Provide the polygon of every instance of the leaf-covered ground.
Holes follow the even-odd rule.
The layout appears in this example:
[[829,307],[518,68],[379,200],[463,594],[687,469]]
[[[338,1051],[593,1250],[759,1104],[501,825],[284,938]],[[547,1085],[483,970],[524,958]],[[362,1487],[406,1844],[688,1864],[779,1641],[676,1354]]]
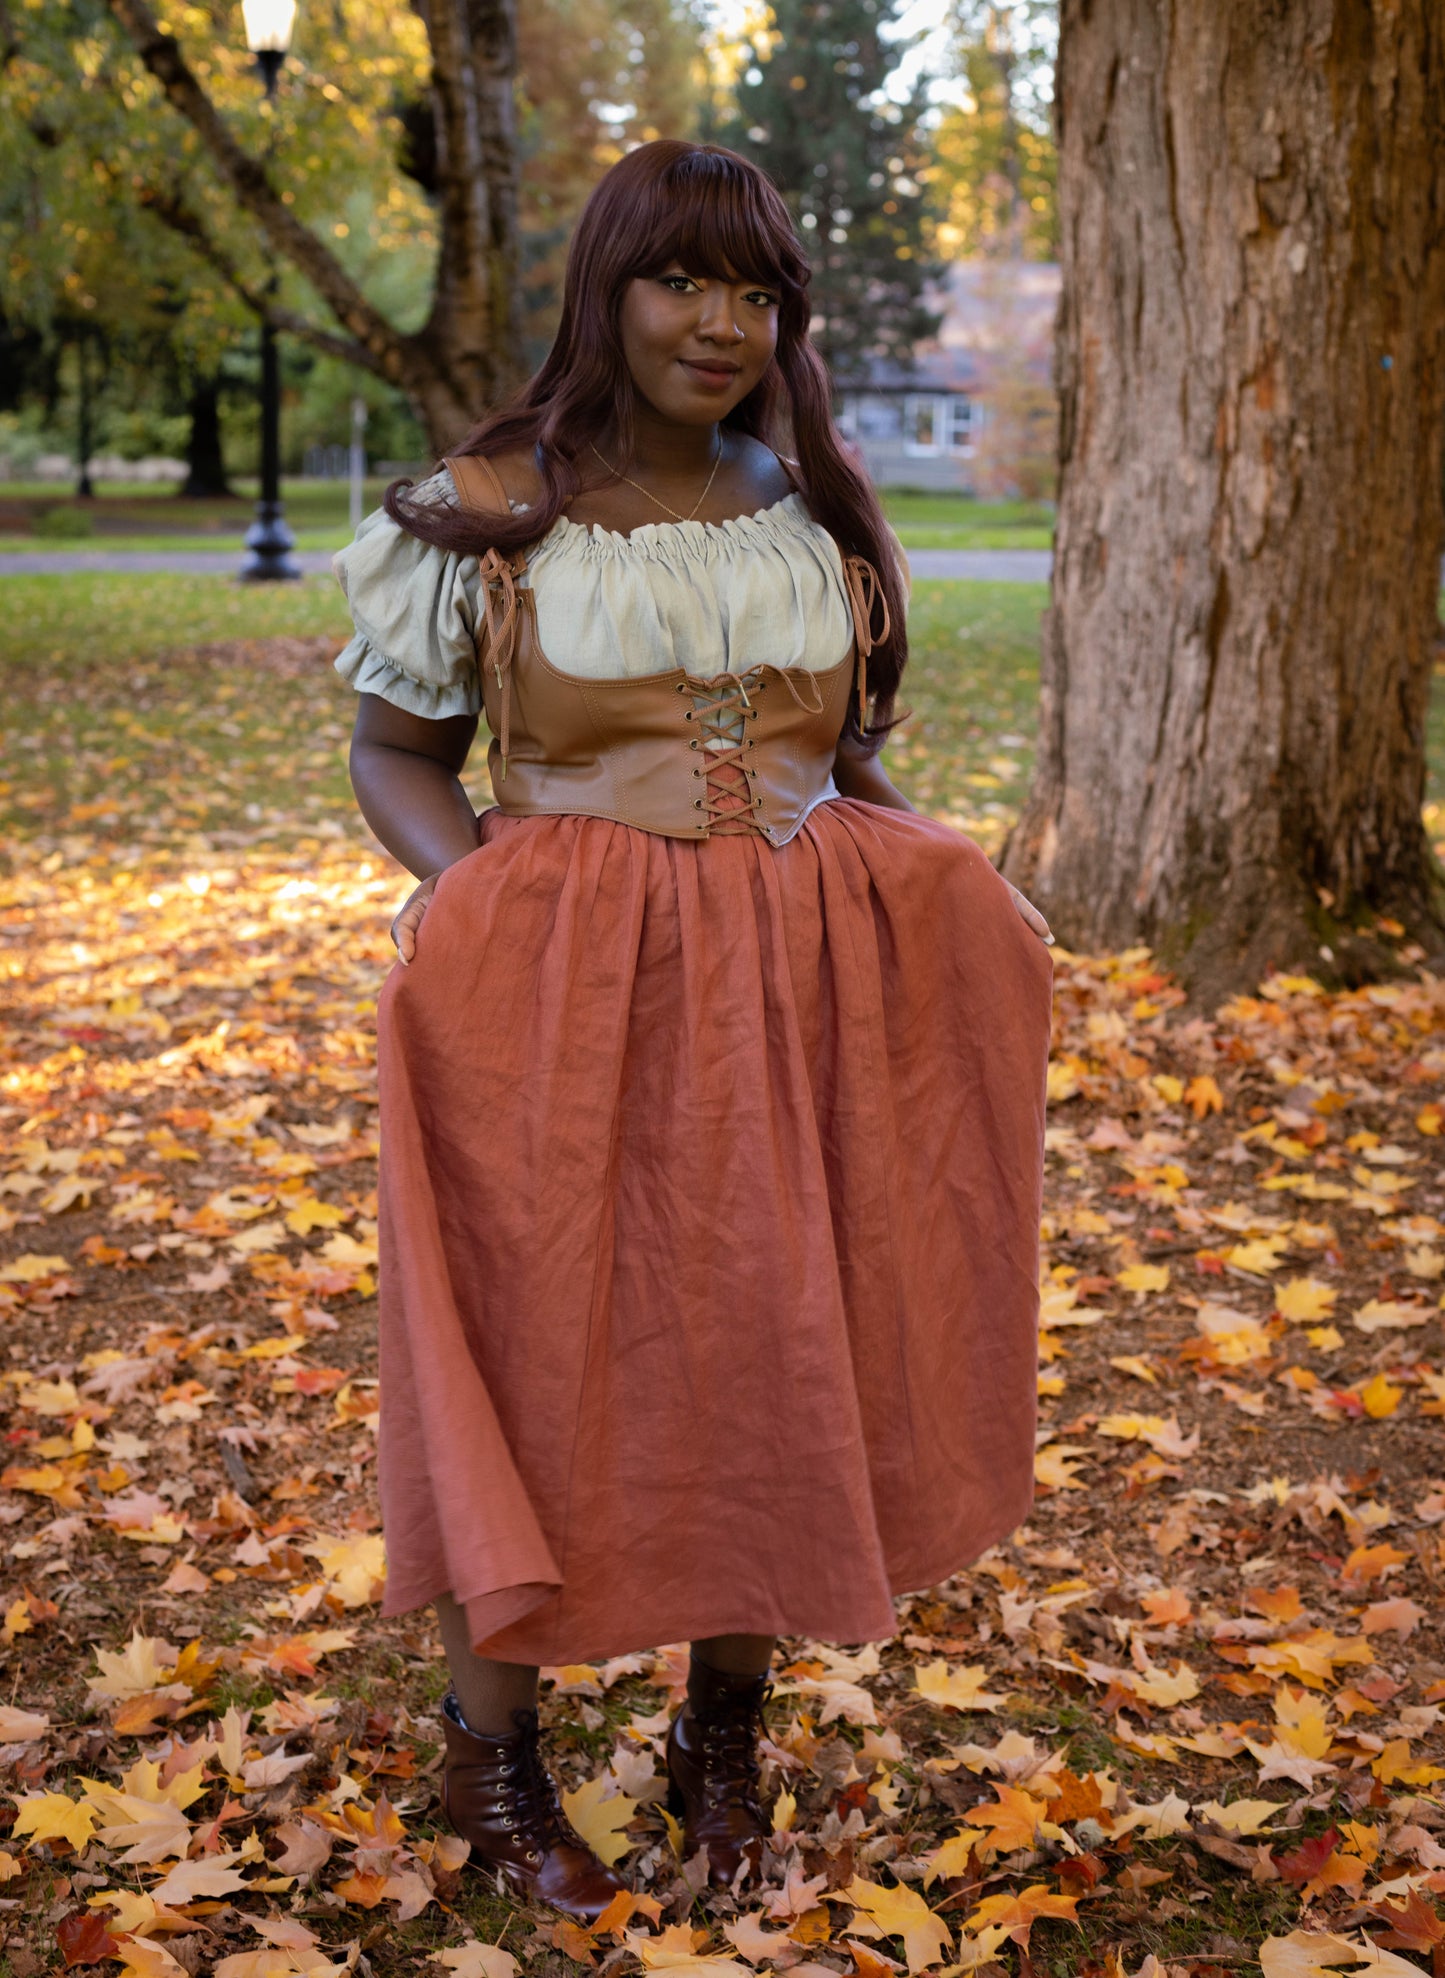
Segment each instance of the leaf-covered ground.
[[[381,1622],[375,1478],[373,1015],[400,878],[354,820],[343,772],[349,704],[324,665],[344,621],[324,586],[250,596],[205,581],[110,579],[0,591],[9,631],[0,791],[0,1275],[4,1697],[0,1710],[0,1971],[22,1978],[69,1963],[134,1974],[452,1973],[551,1978],[586,1965],[627,1974],[1005,1972],[1078,1975],[1445,1971],[1445,1681],[1436,1602],[1444,1561],[1445,987],[1421,976],[1346,996],[1286,977],[1197,1017],[1147,957],[1059,954],[1045,1216],[1039,1499],[1027,1527],[956,1580],[900,1603],[898,1637],[877,1647],[790,1641],[779,1658],[767,1767],[776,1830],[763,1880],[731,1899],[702,1892],[660,1805],[661,1742],[685,1663],[678,1645],[549,1676],[544,1711],[576,1821],[622,1864],[636,1895],[589,1934],[514,1906],[460,1860],[435,1806],[443,1667],[428,1616]],[[920,586],[914,724],[894,754],[900,779],[930,808],[996,843],[1027,772],[1037,594]]]

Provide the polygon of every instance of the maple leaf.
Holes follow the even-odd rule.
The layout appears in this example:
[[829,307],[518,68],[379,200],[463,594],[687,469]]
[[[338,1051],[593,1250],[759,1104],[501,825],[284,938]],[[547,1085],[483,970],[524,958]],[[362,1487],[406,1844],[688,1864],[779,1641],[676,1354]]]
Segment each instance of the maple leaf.
[[1397,1301],[1371,1299],[1354,1314],[1353,1321],[1356,1328],[1365,1333],[1372,1333],[1383,1330],[1403,1330],[1427,1324],[1431,1315],[1428,1307],[1404,1304]]
[[1170,1271],[1167,1265],[1140,1262],[1129,1265],[1115,1274],[1115,1280],[1123,1289],[1134,1292],[1138,1296],[1166,1290],[1170,1282]]
[[1019,1891],[1002,1893],[984,1898],[967,1919],[966,1927],[971,1933],[990,1926],[1004,1930],[1009,1938],[1026,1949],[1034,1922],[1044,1919],[1051,1919],[1077,1922],[1077,1898],[1054,1893],[1045,1885],[1031,1885]]
[[1049,1444],[1037,1449],[1034,1460],[1034,1472],[1036,1484],[1045,1491],[1081,1490],[1087,1487],[1078,1480],[1079,1466],[1073,1459],[1088,1456],[1088,1450],[1081,1446]]
[[1378,1944],[1427,1953],[1445,1941],[1445,1922],[1414,1888],[1406,1892],[1402,1907],[1397,1907],[1394,1901],[1381,1901],[1371,1905],[1371,1915],[1390,1927],[1376,1939]]
[[[1042,1824],[1047,1825],[1045,1804],[1018,1788],[1005,1783],[995,1783],[993,1789],[997,1799],[996,1806],[976,1805],[965,1817],[965,1827],[979,1829],[987,1833],[989,1850],[1005,1854],[1033,1845]],[[1058,1838],[1058,1831],[1051,1830],[1049,1838]]]
[[93,1807],[57,1792],[31,1794],[19,1801],[12,1833],[16,1839],[27,1837],[35,1844],[53,1839],[65,1840],[78,1854],[85,1849],[98,1821]]
[[1336,1935],[1295,1930],[1284,1937],[1269,1937],[1259,1946],[1258,1959],[1264,1978],[1327,1978],[1349,1966],[1349,1978],[1368,1972],[1375,1978],[1420,1978],[1419,1967],[1367,1943],[1356,1944]]
[[1396,1598],[1374,1603],[1366,1607],[1361,1617],[1362,1632],[1367,1636],[1383,1632],[1394,1632],[1406,1638],[1427,1618],[1425,1610],[1412,1600],[1405,1597]]
[[1277,1831],[1266,1823],[1287,1810],[1281,1803],[1245,1798],[1224,1805],[1216,1801],[1205,1802],[1197,1809],[1202,1816],[1229,1832],[1246,1837]]
[[952,1944],[952,1931],[915,1890],[902,1886],[885,1887],[856,1876],[835,1898],[852,1904],[857,1913],[851,1926],[859,1935],[898,1938],[903,1944],[909,1974],[916,1974],[940,1962],[944,1947]]
[[50,1718],[43,1713],[27,1711],[11,1705],[0,1705],[0,1742],[7,1743],[29,1742],[43,1737],[50,1727]]
[[190,1978],[187,1968],[160,1945],[144,1937],[122,1936],[117,1939],[116,1954],[121,1960],[123,1966],[117,1978]]
[[1298,1886],[1303,1886],[1315,1878],[1338,1846],[1341,1837],[1338,1829],[1332,1826],[1321,1835],[1302,1841],[1298,1848],[1288,1852],[1274,1854],[1273,1862],[1281,1878]]
[[239,1864],[256,1858],[255,1852],[249,1853],[245,1849],[224,1851],[199,1859],[179,1862],[150,1892],[155,1901],[167,1904],[185,1904],[201,1898],[228,1895],[247,1886]]
[[455,1978],[515,1978],[520,1966],[517,1958],[497,1945],[474,1939],[463,1945],[432,1953],[433,1960],[447,1967]]
[[612,1866],[626,1854],[632,1844],[624,1832],[636,1811],[637,1802],[624,1794],[609,1791],[610,1780],[604,1774],[561,1796],[569,1820],[578,1833],[606,1865]]
[[[664,1974],[678,1973],[680,1978],[733,1978],[748,1969],[736,1959],[717,1953],[699,1955],[694,1946],[693,1934],[686,1924],[676,1924],[653,1937],[629,1930],[624,1933],[627,1946],[648,1971]],[[705,1934],[700,1932],[697,1940],[705,1942]]]
[[1274,1291],[1274,1306],[1281,1316],[1295,1323],[1310,1323],[1329,1317],[1338,1297],[1337,1289],[1308,1276],[1291,1278]]
[[990,1693],[983,1687],[987,1671],[982,1664],[950,1669],[942,1657],[923,1665],[916,1665],[914,1673],[918,1692],[929,1702],[940,1708],[948,1708],[966,1712],[991,1712],[1001,1707],[1007,1699],[1003,1694]]
[[330,1591],[344,1608],[353,1609],[370,1603],[379,1598],[385,1582],[385,1548],[382,1534],[364,1534],[355,1538],[343,1540],[322,1538],[308,1542],[303,1549],[317,1559]]
[[798,1694],[816,1699],[821,1705],[818,1721],[822,1726],[839,1719],[863,1725],[875,1725],[878,1721],[873,1697],[858,1685],[838,1677],[815,1677],[803,1676],[774,1684],[774,1694]]

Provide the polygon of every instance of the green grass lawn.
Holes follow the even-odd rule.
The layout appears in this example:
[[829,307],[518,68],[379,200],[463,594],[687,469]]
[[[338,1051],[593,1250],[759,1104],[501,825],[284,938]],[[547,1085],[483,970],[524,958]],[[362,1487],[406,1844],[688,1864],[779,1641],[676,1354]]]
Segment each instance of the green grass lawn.
[[[70,820],[104,833],[105,813],[85,814],[122,786],[156,790],[155,841],[197,830],[261,829],[300,802],[331,832],[361,833],[343,763],[353,699],[326,661],[350,630],[343,600],[330,576],[314,575],[292,585],[242,588],[222,576],[81,575],[7,578],[0,582],[0,688],[6,699],[6,734],[0,746],[0,828],[57,831]],[[890,773],[919,807],[959,825],[996,852],[1023,800],[1033,763],[1036,719],[1038,630],[1044,586],[921,581],[915,587],[911,617],[912,656],[901,702],[913,712],[886,751]],[[1445,673],[1439,673],[1430,721],[1429,817],[1433,837],[1445,837]],[[266,640],[315,640],[278,672]],[[484,800],[481,749],[473,757],[472,794]]]
[[[199,548],[239,548],[252,519],[255,483],[238,478],[235,500],[181,501],[164,488],[101,483],[94,502],[76,503],[68,490],[53,483],[0,483],[0,552],[101,549],[162,553]],[[1052,540],[1053,512],[1047,505],[1016,502],[984,502],[953,494],[924,494],[884,490],[884,507],[907,549],[949,549],[1047,548]],[[290,480],[282,484],[287,517],[300,549],[336,550],[350,540],[346,483]],[[91,520],[91,534],[73,537],[45,533],[48,517],[78,515]],[[386,483],[373,478],[364,484],[364,512],[378,507]]]

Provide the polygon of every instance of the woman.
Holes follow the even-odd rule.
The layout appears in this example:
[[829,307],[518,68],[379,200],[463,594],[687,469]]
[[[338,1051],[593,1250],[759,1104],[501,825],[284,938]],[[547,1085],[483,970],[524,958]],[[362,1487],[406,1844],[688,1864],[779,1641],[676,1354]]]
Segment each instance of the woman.
[[[361,693],[351,764],[359,805],[380,839],[421,881],[393,923],[400,960],[381,996],[383,1496],[390,1614],[435,1601],[449,1664],[445,1804],[475,1853],[521,1892],[594,1917],[621,1885],[566,1824],[537,1744],[537,1668],[690,1639],[689,1693],[666,1744],[672,1805],[720,1885],[761,1859],[757,1740],[774,1637],[787,1632],[851,1642],[893,1633],[893,1594],[942,1580],[1017,1524],[1032,1489],[1038,1220],[1051,976],[1044,923],[965,837],[912,811],[878,761],[906,652],[900,558],[869,484],[833,428],[827,376],[808,338],[807,268],[780,197],[752,165],[719,148],[662,140],[628,154],[593,192],[571,247],[558,339],[537,377],[429,482],[389,496],[336,563],[358,630],[336,664]],[[485,705],[494,806],[475,817],[459,778]]]

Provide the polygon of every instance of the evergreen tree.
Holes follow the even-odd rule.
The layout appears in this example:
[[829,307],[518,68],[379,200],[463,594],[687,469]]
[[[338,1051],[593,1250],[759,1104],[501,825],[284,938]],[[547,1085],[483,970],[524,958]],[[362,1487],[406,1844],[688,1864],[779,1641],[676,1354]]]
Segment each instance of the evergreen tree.
[[886,97],[884,89],[907,47],[883,36],[901,10],[901,0],[774,0],[772,27],[754,41],[735,88],[735,112],[719,136],[763,167],[787,198],[812,261],[813,335],[826,361],[842,381],[859,375],[869,355],[883,355],[907,365],[917,342],[933,332],[939,319],[924,306],[923,289],[933,271],[927,251],[926,148],[918,128],[926,100],[918,84],[901,102]]

